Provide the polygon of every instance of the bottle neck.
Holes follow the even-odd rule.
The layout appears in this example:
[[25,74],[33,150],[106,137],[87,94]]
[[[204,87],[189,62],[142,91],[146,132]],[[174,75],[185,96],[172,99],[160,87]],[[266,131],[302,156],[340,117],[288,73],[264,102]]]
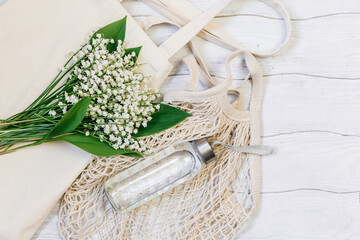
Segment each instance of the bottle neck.
[[216,160],[216,157],[211,146],[208,141],[204,138],[203,139],[199,139],[192,142],[191,143],[196,151],[197,154],[199,159],[206,164],[215,160]]

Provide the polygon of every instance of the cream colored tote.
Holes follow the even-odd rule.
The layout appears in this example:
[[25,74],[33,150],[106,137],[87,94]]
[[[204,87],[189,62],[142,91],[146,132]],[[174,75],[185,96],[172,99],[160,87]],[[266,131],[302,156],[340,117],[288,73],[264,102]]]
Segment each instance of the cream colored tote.
[[[157,90],[172,68],[169,58],[173,55],[202,29],[206,23],[214,17],[229,1],[223,2],[200,15],[183,28],[184,32],[177,32],[160,46],[156,46],[124,8],[115,0],[11,0],[0,5],[0,118],[6,118],[22,110],[36,98],[53,78],[67,59],[66,54],[79,48],[91,31],[117,20],[127,15],[127,28],[126,39],[130,47],[143,46],[139,59],[140,62],[148,63],[143,67],[143,72],[151,76],[151,87]],[[43,221],[67,188],[89,163],[93,157],[87,153],[67,143],[49,143],[0,156],[0,239],[29,239]]]

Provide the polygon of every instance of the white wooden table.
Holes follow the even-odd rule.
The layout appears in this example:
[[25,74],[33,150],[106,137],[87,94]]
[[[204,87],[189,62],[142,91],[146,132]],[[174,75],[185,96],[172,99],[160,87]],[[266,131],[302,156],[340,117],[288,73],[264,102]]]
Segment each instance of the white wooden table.
[[[276,56],[264,59],[259,59],[265,76],[265,87],[262,119],[263,125],[263,143],[277,147],[276,155],[263,158],[263,183],[261,207],[239,239],[275,239],[280,240],[299,239],[360,240],[360,0],[303,0],[299,1],[283,0],[292,17],[293,31],[289,44]],[[266,5],[257,0],[235,1],[216,19],[250,49],[270,49],[280,42],[284,34],[284,27],[279,15]],[[197,40],[201,51],[213,75],[221,78],[225,76],[224,59],[230,52],[214,45]],[[33,239],[60,239],[57,228],[57,207],[53,211],[35,235]],[[166,87],[167,89],[188,79],[188,71],[183,65],[174,69]],[[143,5],[135,2],[125,2],[127,9],[135,16],[141,17],[154,13]],[[158,43],[176,29],[168,27],[166,32],[163,27],[153,29],[149,32]],[[235,79],[242,80],[246,74],[239,63],[233,65]],[[217,0],[193,0],[202,10]]]

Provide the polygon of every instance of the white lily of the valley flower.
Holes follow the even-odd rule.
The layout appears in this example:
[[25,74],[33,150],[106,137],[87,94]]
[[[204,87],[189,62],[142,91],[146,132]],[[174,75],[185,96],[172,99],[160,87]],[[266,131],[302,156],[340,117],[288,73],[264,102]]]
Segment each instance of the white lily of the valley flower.
[[[125,54],[125,43],[119,41],[116,51],[110,53],[107,48],[108,43],[114,43],[115,40],[103,39],[101,34],[97,34],[96,38],[92,39],[91,44],[86,45],[79,53],[76,57],[81,60],[79,64],[74,67],[71,73],[77,83],[72,86],[71,92],[66,92],[59,100],[59,105],[64,114],[67,110],[66,104],[74,104],[84,97],[92,97],[86,117],[83,128],[86,136],[95,136],[109,143],[114,149],[125,148],[141,152],[147,151],[142,142],[130,135],[138,133],[140,127],[146,127],[148,122],[152,119],[151,115],[159,109],[160,105],[153,105],[150,103],[160,95],[153,92],[146,86],[147,78],[140,73],[136,72],[137,66],[133,59],[137,53]],[[55,116],[56,112],[52,109],[48,114]]]

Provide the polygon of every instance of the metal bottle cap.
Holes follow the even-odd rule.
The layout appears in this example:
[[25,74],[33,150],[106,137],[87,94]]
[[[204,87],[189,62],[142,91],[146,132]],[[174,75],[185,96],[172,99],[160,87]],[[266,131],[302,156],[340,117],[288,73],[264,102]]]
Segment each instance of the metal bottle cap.
[[207,138],[202,138],[204,139],[199,139],[194,141],[196,147],[199,153],[203,159],[203,160],[206,164],[211,162],[217,159],[213,151],[211,146],[206,139]]

